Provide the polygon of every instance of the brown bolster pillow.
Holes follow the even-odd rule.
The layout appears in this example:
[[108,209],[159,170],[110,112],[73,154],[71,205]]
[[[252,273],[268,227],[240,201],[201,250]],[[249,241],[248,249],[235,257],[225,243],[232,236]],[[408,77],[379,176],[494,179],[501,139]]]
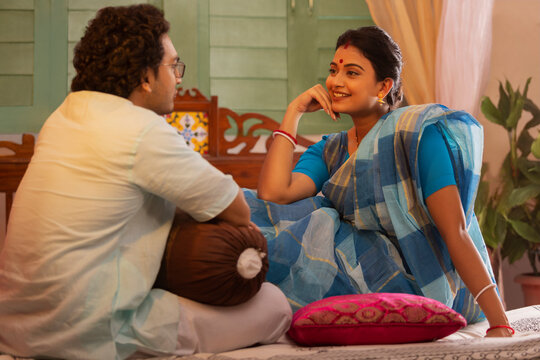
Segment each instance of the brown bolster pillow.
[[247,301],[257,293],[265,279],[268,268],[267,249],[266,239],[259,231],[250,229],[246,227],[236,227],[224,222],[215,222],[199,223],[177,210],[169,235],[161,266],[154,287],[164,289],[183,297],[203,303],[214,305],[236,305]]

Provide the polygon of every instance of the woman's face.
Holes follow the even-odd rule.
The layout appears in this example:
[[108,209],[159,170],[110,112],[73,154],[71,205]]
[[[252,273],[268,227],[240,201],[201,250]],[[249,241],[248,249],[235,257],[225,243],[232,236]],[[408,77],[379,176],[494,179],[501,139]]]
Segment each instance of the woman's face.
[[372,113],[379,106],[377,102],[377,96],[384,87],[383,81],[379,82],[376,79],[376,75],[371,63],[357,48],[351,45],[345,45],[338,48],[330,65],[329,74],[326,81],[326,86],[332,100],[332,107],[334,112],[345,113],[354,116],[361,116]]

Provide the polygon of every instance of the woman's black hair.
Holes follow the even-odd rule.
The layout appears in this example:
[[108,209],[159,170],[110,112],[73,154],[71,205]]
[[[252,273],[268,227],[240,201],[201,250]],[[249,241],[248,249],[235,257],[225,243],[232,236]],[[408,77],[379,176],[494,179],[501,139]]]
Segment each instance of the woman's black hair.
[[382,29],[376,26],[368,26],[348,30],[339,37],[336,46],[336,50],[341,46],[348,44],[352,45],[362,52],[365,57],[370,61],[374,69],[376,75],[377,81],[381,81],[387,78],[391,78],[394,82],[393,87],[387,95],[385,99],[391,109],[398,107],[403,98],[401,82],[401,74],[403,62],[401,52],[399,47],[393,39]]

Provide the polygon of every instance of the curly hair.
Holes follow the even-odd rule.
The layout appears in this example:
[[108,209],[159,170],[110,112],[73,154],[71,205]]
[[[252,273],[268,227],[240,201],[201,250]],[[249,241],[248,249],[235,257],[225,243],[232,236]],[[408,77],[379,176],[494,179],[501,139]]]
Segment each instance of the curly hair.
[[354,46],[363,53],[363,54],[371,63],[375,72],[378,81],[382,81],[386,78],[391,78],[394,82],[393,87],[385,98],[391,109],[398,107],[403,99],[401,73],[403,64],[401,50],[395,41],[391,38],[389,34],[382,29],[376,26],[367,26],[348,30],[341,35],[337,40],[336,49],[345,44],[349,43]]
[[151,5],[143,4],[124,7],[108,7],[100,9],[95,18],[89,22],[84,35],[74,49],[74,55],[73,64],[77,75],[72,79],[71,90],[76,91],[87,90],[103,92],[127,98],[140,83],[144,72],[150,68],[157,74],[158,68],[164,54],[164,50],[161,41],[161,36],[169,31],[169,24],[164,18],[162,11]]

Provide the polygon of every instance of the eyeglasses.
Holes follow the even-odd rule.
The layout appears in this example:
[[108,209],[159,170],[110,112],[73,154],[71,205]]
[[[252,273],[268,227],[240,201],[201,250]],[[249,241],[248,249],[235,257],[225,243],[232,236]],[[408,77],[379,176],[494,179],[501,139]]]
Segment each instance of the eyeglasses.
[[175,76],[181,79],[182,78],[183,78],[185,70],[185,64],[181,61],[177,61],[176,63],[170,64],[162,64],[159,66],[168,66],[172,67],[175,73]]

